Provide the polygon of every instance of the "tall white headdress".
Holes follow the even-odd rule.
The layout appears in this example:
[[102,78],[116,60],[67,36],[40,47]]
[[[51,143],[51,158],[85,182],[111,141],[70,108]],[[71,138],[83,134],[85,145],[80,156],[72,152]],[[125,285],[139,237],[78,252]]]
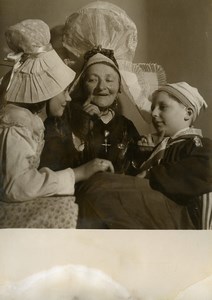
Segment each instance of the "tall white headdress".
[[137,45],[137,29],[135,24],[129,17],[126,12],[114,4],[102,1],[95,1],[85,6],[69,16],[67,19],[64,29],[63,40],[63,46],[74,55],[77,60],[82,62],[86,52],[91,50],[99,46],[103,48],[114,50],[114,55],[118,63],[120,72],[122,77],[122,84],[127,95],[136,106],[143,117],[147,122],[151,119],[149,114],[151,105],[150,97],[152,93],[162,85],[166,83],[166,76],[162,67],[153,63],[132,63]]

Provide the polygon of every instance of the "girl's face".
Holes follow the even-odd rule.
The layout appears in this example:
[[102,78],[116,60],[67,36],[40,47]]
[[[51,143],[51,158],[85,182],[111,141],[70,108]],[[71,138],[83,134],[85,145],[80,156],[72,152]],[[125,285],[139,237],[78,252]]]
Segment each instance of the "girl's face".
[[63,115],[64,110],[68,100],[69,102],[71,99],[69,94],[68,89],[67,89],[62,92],[54,97],[50,99],[49,104],[49,112],[51,116],[55,117],[59,117]]
[[158,133],[162,133],[166,136],[172,136],[180,130],[189,126],[189,117],[187,109],[184,105],[178,102],[167,93],[162,91],[158,93],[153,101],[151,111],[152,109],[152,118],[153,124]]
[[91,103],[98,106],[98,107],[103,109],[108,107],[112,105],[118,93],[119,89],[119,82],[120,82],[118,73],[111,66],[99,63],[92,65],[87,69],[84,80],[84,90],[87,95],[87,97],[91,97]]

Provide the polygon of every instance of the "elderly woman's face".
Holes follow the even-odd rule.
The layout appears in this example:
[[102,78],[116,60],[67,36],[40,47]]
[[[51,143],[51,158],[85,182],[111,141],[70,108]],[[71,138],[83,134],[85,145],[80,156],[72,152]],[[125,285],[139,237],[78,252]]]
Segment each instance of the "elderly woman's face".
[[87,69],[84,80],[84,90],[87,95],[87,97],[91,97],[91,103],[98,106],[101,110],[102,107],[103,109],[109,107],[114,101],[116,97],[119,90],[119,76],[117,72],[111,66],[98,63],[100,64],[96,64],[92,65]]

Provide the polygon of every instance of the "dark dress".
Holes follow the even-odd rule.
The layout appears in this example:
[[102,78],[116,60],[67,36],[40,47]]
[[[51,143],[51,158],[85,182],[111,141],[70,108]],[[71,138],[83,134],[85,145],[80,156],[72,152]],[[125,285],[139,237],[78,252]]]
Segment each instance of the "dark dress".
[[87,155],[91,158],[95,158],[95,157],[107,159],[113,163],[116,173],[124,173],[129,172],[131,161],[133,160],[137,146],[136,146],[138,141],[140,137],[135,127],[132,122],[122,115],[116,113],[112,120],[108,124],[104,124],[101,119],[96,119],[93,124],[93,128],[88,135],[89,145],[86,150],[90,153]]
[[[131,164],[132,160],[138,155],[139,149],[137,145],[140,136],[132,122],[125,117],[117,113],[109,123],[105,124],[98,118],[93,119],[87,114],[78,106],[69,105],[65,112],[63,118],[59,119],[48,118],[45,122],[45,145],[41,157],[40,167],[44,166],[55,170],[59,170],[70,167],[77,167],[89,161],[94,158],[102,158],[110,160],[112,162],[117,173],[127,173],[131,174],[133,171]],[[75,149],[73,138],[73,133],[77,136],[83,136],[84,145],[83,150],[80,151]],[[91,129],[86,132],[84,124],[89,122],[92,121]]]
[[201,218],[202,204],[199,199],[199,196],[212,191],[212,170],[211,166],[212,150],[212,141],[206,138],[194,135],[185,135],[172,140],[169,145],[165,150],[162,160],[154,163],[149,170],[149,180],[136,177],[114,174],[101,174],[95,175],[89,180],[78,186],[77,194],[77,199],[80,209],[78,223],[79,228],[139,229],[193,229],[201,228]]

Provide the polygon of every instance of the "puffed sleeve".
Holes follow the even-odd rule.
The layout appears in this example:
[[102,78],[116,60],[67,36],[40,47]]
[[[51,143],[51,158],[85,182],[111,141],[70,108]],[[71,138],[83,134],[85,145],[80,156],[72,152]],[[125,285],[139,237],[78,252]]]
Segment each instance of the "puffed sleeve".
[[58,172],[54,172],[48,168],[37,169],[37,165],[39,164],[38,145],[37,141],[33,139],[30,131],[25,127],[19,127],[13,126],[9,128],[4,128],[0,135],[2,135],[0,144],[2,156],[1,158],[3,179],[3,189],[7,200],[14,201],[22,201],[38,197],[42,197],[54,195],[74,195],[74,190],[75,178],[73,170],[69,168]]

